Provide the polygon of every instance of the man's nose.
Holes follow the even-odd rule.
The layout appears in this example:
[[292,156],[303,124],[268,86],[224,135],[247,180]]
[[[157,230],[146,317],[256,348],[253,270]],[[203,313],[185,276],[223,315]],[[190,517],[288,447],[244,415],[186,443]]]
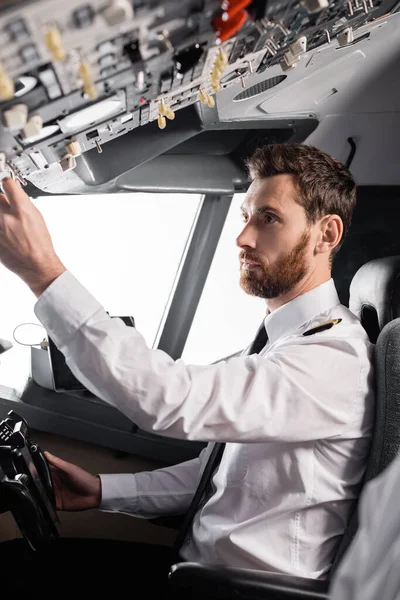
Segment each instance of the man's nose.
[[253,227],[248,223],[247,223],[239,234],[236,239],[236,245],[240,248],[248,247],[254,249],[256,248],[256,233]]

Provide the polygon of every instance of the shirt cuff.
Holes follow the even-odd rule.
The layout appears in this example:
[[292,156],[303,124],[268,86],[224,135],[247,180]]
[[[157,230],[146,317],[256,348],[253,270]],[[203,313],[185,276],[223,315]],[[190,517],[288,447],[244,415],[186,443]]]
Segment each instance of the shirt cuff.
[[101,502],[99,506],[100,510],[116,512],[135,513],[137,510],[137,488],[134,474],[129,473],[125,474],[103,474],[99,475],[101,482],[101,489],[102,495]]
[[34,310],[35,314],[44,326],[58,346],[64,345],[85,322],[94,314],[103,307],[69,271],[65,271],[42,293],[35,305]]

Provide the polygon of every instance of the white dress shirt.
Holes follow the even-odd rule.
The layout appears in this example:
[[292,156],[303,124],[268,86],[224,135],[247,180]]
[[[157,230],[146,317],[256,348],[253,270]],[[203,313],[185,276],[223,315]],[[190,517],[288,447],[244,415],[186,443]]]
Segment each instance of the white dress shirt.
[[[220,465],[213,479],[215,493],[196,515],[191,536],[180,554],[188,560],[289,573],[304,577],[323,578],[328,572],[364,472],[371,437],[374,397],[373,390],[372,347],[358,319],[340,303],[332,279],[267,315],[264,322],[270,341],[260,354],[239,356],[213,365],[193,366],[172,358],[162,351],[149,349],[140,333],[117,319],[111,319],[103,308],[67,270],[42,294],[35,307],[36,314],[64,355],[71,370],[91,392],[113,405],[143,429],[170,437],[191,440],[228,442]],[[211,450],[210,444],[198,458],[179,465],[139,474],[102,475],[102,509],[147,518],[168,514],[180,514],[187,510]],[[303,333],[328,319],[341,319],[340,323],[329,329],[307,337]]]
[[400,592],[400,459],[400,455],[385,471],[366,485],[362,492],[359,508],[359,529],[357,534],[334,577],[329,596],[331,600],[400,600]]

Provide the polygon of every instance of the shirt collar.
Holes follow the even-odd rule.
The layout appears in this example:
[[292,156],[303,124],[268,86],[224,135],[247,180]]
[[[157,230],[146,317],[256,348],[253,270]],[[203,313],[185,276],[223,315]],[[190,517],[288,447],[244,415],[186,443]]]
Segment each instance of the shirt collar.
[[272,343],[284,335],[298,328],[312,319],[317,315],[325,312],[329,310],[340,303],[333,279],[330,280],[299,296],[275,310],[266,316],[264,322],[267,332],[269,341]]

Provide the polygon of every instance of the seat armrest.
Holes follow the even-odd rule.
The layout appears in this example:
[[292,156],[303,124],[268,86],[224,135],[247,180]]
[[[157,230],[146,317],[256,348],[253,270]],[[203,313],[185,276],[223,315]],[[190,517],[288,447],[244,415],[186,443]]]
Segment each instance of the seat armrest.
[[196,597],[209,596],[219,599],[237,598],[253,600],[304,600],[327,599],[329,585],[329,581],[315,580],[277,573],[246,569],[206,565],[195,563],[185,562],[172,565],[169,575],[170,582],[174,588],[186,588],[191,590],[190,598],[194,597],[192,592],[195,591]]

